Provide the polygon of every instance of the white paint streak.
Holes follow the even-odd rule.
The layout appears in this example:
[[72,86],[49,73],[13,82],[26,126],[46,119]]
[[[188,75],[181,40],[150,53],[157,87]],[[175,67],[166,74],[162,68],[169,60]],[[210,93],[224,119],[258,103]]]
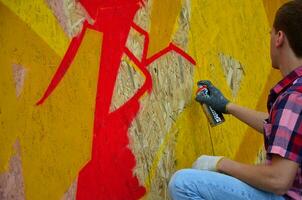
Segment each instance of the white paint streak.
[[20,145],[18,140],[17,140],[14,146],[16,154],[12,156],[10,162],[9,171],[2,174],[0,174],[0,199],[3,200],[23,200],[25,199],[24,194],[24,185],[22,167],[22,163],[20,153]]
[[58,21],[61,26],[66,34],[71,38],[75,36],[82,30],[83,23],[85,20],[89,20],[87,21],[92,24],[94,22],[93,21],[83,6],[76,0],[59,0],[61,1],[55,0],[45,0],[46,2],[52,10]]
[[77,180],[73,182],[68,190],[61,199],[62,200],[75,200],[76,198],[77,184]]
[[241,63],[230,56],[221,53],[220,52],[219,57],[227,82],[228,86],[230,87],[232,91],[232,95],[235,97],[237,94],[240,88],[241,80],[243,79],[244,75],[244,71],[243,67]]
[[26,69],[22,66],[17,64],[13,64],[12,69],[13,67],[13,73],[15,84],[16,91],[16,95],[18,98],[21,94],[23,89],[26,72]]

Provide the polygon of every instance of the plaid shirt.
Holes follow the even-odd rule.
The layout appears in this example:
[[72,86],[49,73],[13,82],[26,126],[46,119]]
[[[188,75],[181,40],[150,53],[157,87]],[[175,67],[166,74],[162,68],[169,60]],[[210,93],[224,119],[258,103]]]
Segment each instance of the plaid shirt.
[[286,193],[285,198],[287,199],[302,200],[302,175],[301,171],[302,161],[302,66],[297,68],[289,74],[274,87],[270,92],[268,99],[267,105],[269,113],[269,117],[264,125],[264,132],[265,148],[267,152],[267,159],[269,163],[272,158],[272,154],[276,154],[282,157],[293,161],[299,164],[299,168],[296,175],[292,188]]

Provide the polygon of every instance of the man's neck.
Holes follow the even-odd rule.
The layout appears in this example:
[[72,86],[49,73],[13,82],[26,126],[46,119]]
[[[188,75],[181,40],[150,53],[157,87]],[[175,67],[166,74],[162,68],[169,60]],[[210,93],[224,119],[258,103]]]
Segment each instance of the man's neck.
[[284,58],[280,60],[280,66],[279,68],[283,77],[287,76],[289,73],[293,71],[297,68],[301,66],[302,66],[302,58],[299,58],[295,56],[295,54],[291,53],[293,54],[287,54],[289,55],[282,57]]

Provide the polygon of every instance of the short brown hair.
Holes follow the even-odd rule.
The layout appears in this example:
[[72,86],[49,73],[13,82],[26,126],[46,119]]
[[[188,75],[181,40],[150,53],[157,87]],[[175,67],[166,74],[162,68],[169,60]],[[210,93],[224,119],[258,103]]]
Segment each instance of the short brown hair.
[[290,46],[297,57],[302,58],[302,0],[294,0],[286,3],[282,6],[281,6],[277,12],[275,18],[274,23],[273,25],[276,31],[283,31],[287,37]]

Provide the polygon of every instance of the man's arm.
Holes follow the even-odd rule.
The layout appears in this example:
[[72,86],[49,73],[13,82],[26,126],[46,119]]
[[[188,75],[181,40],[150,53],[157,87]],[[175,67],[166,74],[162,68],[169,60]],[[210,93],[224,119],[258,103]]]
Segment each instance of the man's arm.
[[261,112],[253,110],[237,105],[233,103],[229,103],[226,105],[226,109],[229,114],[231,114],[241,121],[245,123],[259,132],[262,133],[264,132],[263,128],[264,120],[268,118],[268,113]]
[[231,114],[243,122],[255,129],[261,133],[263,133],[263,128],[264,120],[268,118],[268,114],[266,113],[255,111],[235,104],[230,102],[221,92],[221,91],[214,86],[209,80],[198,81],[198,86],[205,86],[209,89],[209,94],[207,95],[197,94],[196,99],[197,102],[204,103],[210,106],[216,111],[227,114]]
[[295,178],[298,169],[298,165],[296,162],[283,158],[278,155],[273,155],[272,163],[269,165],[248,165],[244,164],[225,158],[220,160],[217,165],[217,170],[224,173],[234,177],[242,181],[259,189],[274,193],[278,195],[282,195],[286,193],[291,187]]

